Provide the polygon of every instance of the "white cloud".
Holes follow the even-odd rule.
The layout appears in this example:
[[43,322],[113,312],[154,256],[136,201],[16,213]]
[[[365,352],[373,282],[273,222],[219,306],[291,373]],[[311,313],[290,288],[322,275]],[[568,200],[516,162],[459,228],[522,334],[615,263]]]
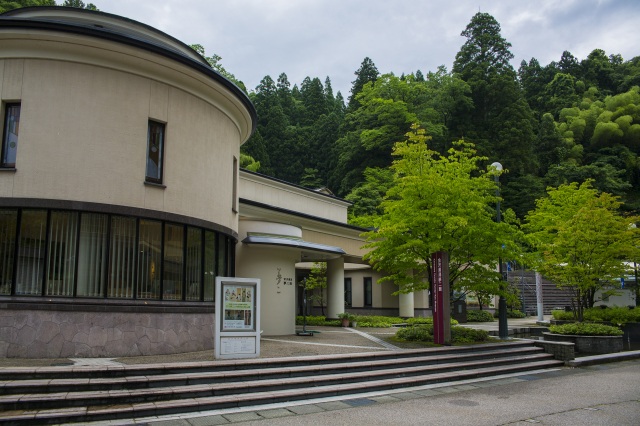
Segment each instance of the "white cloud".
[[536,57],[542,65],[559,58],[565,49],[581,59],[595,48],[603,48],[608,54],[621,53],[626,60],[640,54],[637,42],[637,18],[640,14],[640,2],[617,0],[549,0],[527,1],[497,0],[434,0],[426,1],[404,0],[225,0],[92,0],[102,11],[124,16],[157,28],[188,44],[198,43],[203,45],[209,54],[215,53],[222,56],[222,65],[253,89],[266,74],[275,79],[284,71],[292,84],[300,84],[305,77],[331,78],[334,91],[340,90],[347,98],[357,68],[365,57],[370,57],[381,72],[410,73],[420,69],[425,73],[443,65],[450,69],[457,52],[465,40],[460,34],[477,11],[489,13],[501,24],[502,34],[512,45],[515,68],[521,61]]

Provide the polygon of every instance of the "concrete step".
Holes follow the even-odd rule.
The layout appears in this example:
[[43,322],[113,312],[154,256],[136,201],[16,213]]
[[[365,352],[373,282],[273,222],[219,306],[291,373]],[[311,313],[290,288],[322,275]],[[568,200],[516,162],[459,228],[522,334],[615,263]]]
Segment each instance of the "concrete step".
[[180,386],[243,381],[253,381],[257,377],[284,378],[316,376],[326,374],[335,374],[343,372],[355,373],[420,366],[425,367],[431,365],[444,368],[448,365],[455,365],[459,368],[463,368],[472,361],[489,360],[495,362],[503,358],[510,363],[514,357],[547,356],[541,347],[525,346],[471,353],[450,354],[435,356],[415,356],[408,358],[397,358],[366,360],[350,360],[345,362],[302,366],[269,367],[265,368],[210,372],[206,370],[195,372],[130,376],[123,377],[55,378],[0,381],[0,403],[3,395],[45,392],[51,393],[129,389],[146,389],[154,387]]
[[261,391],[265,392],[286,389],[303,389],[309,386],[321,386],[348,383],[363,383],[376,380],[391,379],[396,377],[423,376],[430,374],[442,374],[488,367],[494,367],[549,360],[549,355],[542,353],[534,355],[503,358],[470,362],[453,362],[445,364],[392,368],[394,369],[374,369],[364,374],[360,372],[334,372],[327,374],[315,374],[310,371],[308,376],[290,377],[276,377],[270,374],[266,376],[257,371],[233,381],[219,383],[189,384],[139,389],[88,390],[82,391],[13,394],[0,396],[0,410],[58,408],[93,405],[97,404],[110,405],[137,402],[155,402],[173,399],[178,388],[182,399],[225,395]]
[[531,343],[526,341],[517,341],[513,342],[497,343],[488,345],[448,346],[433,348],[396,351],[381,351],[357,353],[310,356],[263,359],[227,360],[162,364],[124,365],[92,366],[56,366],[34,367],[0,367],[0,380],[53,379],[61,377],[66,379],[145,376],[176,374],[181,374],[206,371],[211,372],[219,371],[224,372],[248,369],[261,369],[338,363],[380,360],[395,360],[420,357],[422,361],[449,355],[470,354],[479,354],[504,349],[511,350],[515,348],[532,347]]
[[[66,378],[62,369],[57,368],[58,376],[51,371],[24,371],[26,377],[22,380],[12,373],[13,379],[4,381],[0,384],[3,394],[0,398],[0,424],[51,424],[122,419],[248,406],[342,395],[347,395],[470,379],[559,367],[564,364],[525,341],[517,344],[480,345],[473,347],[439,348],[432,350],[405,351],[363,354],[322,357],[301,357],[297,359],[265,359],[225,362],[227,370],[209,371],[202,364],[208,365],[221,363],[187,363],[170,366],[132,366],[122,369],[114,377],[111,366],[96,369],[101,372],[66,368],[83,377]],[[48,376],[34,379],[30,378],[31,374]],[[122,375],[124,369],[133,375]],[[139,374],[142,370],[152,374]]]

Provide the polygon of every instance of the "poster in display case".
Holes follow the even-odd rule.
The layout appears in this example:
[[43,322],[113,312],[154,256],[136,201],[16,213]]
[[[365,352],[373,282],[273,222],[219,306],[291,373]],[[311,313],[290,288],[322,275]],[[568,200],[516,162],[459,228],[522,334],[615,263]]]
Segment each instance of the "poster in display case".
[[216,319],[214,348],[216,358],[245,358],[258,357],[260,353],[260,328],[259,323],[260,279],[216,277],[216,301],[215,305]]

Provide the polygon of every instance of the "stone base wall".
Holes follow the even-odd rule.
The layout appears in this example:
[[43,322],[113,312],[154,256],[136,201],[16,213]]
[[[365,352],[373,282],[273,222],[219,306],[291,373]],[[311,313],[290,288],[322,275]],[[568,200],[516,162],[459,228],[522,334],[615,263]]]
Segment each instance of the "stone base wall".
[[623,341],[622,336],[593,336],[571,335],[564,335],[549,333],[543,333],[544,339],[546,341],[565,342],[575,343],[575,352],[583,354],[600,354],[621,352],[623,349]]
[[214,339],[214,313],[156,312],[87,312],[44,310],[2,310],[0,312],[0,357],[21,358],[123,357],[180,353],[213,349]]
[[568,342],[557,342],[553,341],[535,340],[535,346],[542,347],[545,351],[547,353],[554,355],[554,359],[564,361],[570,361],[575,359],[575,344]]

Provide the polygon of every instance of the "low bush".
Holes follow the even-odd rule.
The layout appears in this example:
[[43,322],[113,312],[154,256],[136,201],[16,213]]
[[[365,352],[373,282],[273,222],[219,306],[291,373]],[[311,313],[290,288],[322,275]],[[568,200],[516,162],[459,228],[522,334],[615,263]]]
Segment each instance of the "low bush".
[[[328,325],[326,317],[322,316],[307,316],[306,319],[306,323],[307,325],[316,326],[323,326]],[[303,325],[304,317],[302,316],[297,316],[296,319],[296,325]],[[334,320],[334,322],[338,323],[340,322],[338,322]]]
[[516,309],[512,309],[514,310],[508,310],[507,313],[507,317],[510,318],[525,318],[526,316],[526,314]]
[[555,334],[574,335],[597,336],[619,336],[624,334],[619,328],[595,323],[567,323],[569,324],[555,325],[551,325],[549,328],[550,332]]
[[[484,342],[489,340],[489,333],[483,330],[477,330],[460,326],[451,326],[451,334],[452,344],[467,344]],[[416,341],[429,343],[433,343],[433,325],[427,325],[418,325],[400,329],[396,334],[396,338],[400,340],[411,341]]]
[[558,320],[575,320],[573,312],[569,311],[561,310],[557,309],[551,311],[553,319]]
[[592,321],[607,322],[618,325],[622,325],[631,322],[640,322],[640,308],[636,307],[631,309],[627,307],[609,307],[605,308],[596,307],[585,310],[583,316],[585,321]]
[[487,311],[473,310],[469,310],[471,311],[467,311],[467,321],[470,322],[490,322],[494,321],[493,315],[489,312]]
[[[420,317],[403,319],[399,317],[390,317],[384,316],[345,314],[344,316],[353,321],[357,321],[358,327],[381,328],[389,328],[397,324],[424,325],[433,324],[433,318],[429,317]],[[341,320],[328,320],[323,316],[307,316],[307,325],[314,326],[341,326]],[[296,316],[296,325],[303,325],[303,316]],[[457,325],[458,323],[453,317],[451,320],[451,325]]]
[[[605,308],[597,307],[585,309],[583,312],[583,320],[593,322],[607,322],[618,325],[623,325],[630,322],[640,322],[640,307],[635,307],[631,308],[625,307],[607,307]],[[567,320],[572,321],[576,320],[572,311],[556,310],[552,310],[552,316],[554,320]]]
[[489,333],[484,330],[480,330],[459,326],[451,327],[452,343],[456,344],[475,343],[484,342],[489,340]]
[[[415,317],[413,318],[408,318],[402,321],[402,322],[407,324],[410,325],[422,325],[433,324],[433,317]],[[457,320],[450,318],[450,324],[453,325],[457,325],[459,324]]]
[[418,325],[399,329],[396,333],[396,338],[401,340],[410,341],[433,342],[433,325],[424,324],[426,325]]

